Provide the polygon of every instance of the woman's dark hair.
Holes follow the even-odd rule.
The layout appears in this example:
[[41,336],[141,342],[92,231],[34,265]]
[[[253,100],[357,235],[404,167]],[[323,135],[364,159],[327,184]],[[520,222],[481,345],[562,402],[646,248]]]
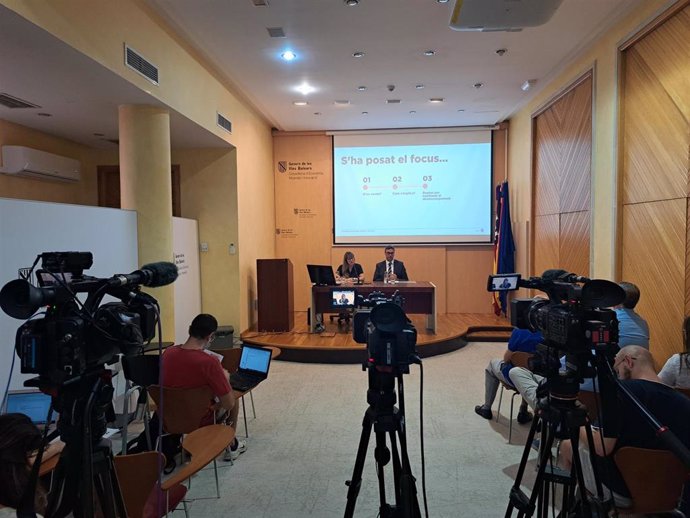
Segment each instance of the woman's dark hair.
[[199,339],[204,339],[216,331],[218,327],[218,323],[215,317],[209,314],[198,314],[193,320],[189,328],[189,335],[194,338]]
[[[0,505],[16,509],[19,505],[29,481],[31,468],[28,462],[29,457],[35,453],[40,447],[42,439],[41,433],[26,415],[17,413],[0,415]],[[42,512],[45,505],[45,493],[37,487],[35,498],[36,511]]]
[[353,252],[349,251],[348,251],[344,253],[342,266],[341,267],[341,272],[343,277],[348,277],[350,276],[350,272],[348,262],[349,259],[353,259],[355,257]]

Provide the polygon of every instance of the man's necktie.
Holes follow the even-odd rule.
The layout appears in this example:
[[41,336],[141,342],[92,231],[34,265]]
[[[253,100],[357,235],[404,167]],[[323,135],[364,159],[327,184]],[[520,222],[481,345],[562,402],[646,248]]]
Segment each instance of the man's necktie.
[[387,274],[389,277],[392,273],[392,262],[388,262]]

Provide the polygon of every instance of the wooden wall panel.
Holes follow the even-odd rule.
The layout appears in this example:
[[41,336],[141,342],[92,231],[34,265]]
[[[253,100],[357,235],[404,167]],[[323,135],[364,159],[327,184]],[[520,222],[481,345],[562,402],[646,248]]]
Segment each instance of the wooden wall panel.
[[534,234],[540,237],[534,241],[534,258],[533,275],[541,275],[544,270],[554,268],[560,264],[559,257],[559,214],[551,215],[536,216],[534,222]]
[[534,207],[533,220],[533,249],[531,273],[539,276],[545,269],[560,268],[586,276],[589,271],[590,230],[589,222],[591,179],[592,129],[592,78],[589,74],[579,80],[574,87],[533,118],[534,135],[533,150]]
[[651,334],[650,348],[658,365],[663,363],[671,354],[678,351],[682,342],[681,327],[683,316],[683,304],[685,297],[685,280],[686,198],[681,199],[626,205],[623,209],[622,265],[621,280],[633,282],[640,288],[641,298],[636,310],[649,322]]
[[562,114],[563,123],[560,137],[562,144],[560,167],[559,195],[560,201],[560,213],[583,211],[590,211],[590,198],[592,139],[592,80],[590,76],[570,93],[564,97],[562,105],[558,105]]
[[534,175],[534,215],[556,214],[560,213],[559,192],[559,174],[561,150],[560,139],[556,137],[559,133],[558,129],[557,112],[553,110],[548,110],[535,119],[534,171],[539,173]]
[[587,211],[560,214],[559,267],[569,272],[588,277],[589,275],[590,251],[590,212]]
[[[623,203],[634,203],[675,198],[687,195],[688,145],[688,121],[661,82],[639,52],[634,47],[626,51],[626,72],[625,81],[623,166],[625,173],[623,177]],[[658,61],[664,61],[659,55]]]
[[638,284],[641,291],[641,300],[637,309],[649,322],[651,335],[650,348],[659,367],[671,354],[683,350],[681,326],[684,315],[690,314],[690,225],[688,208],[690,175],[690,49],[686,42],[690,40],[690,7],[686,7],[625,50],[623,57],[624,63],[622,113],[622,146],[621,198],[622,204],[620,271],[622,279]]
[[486,291],[488,275],[492,272],[493,250],[480,247],[469,247],[465,249],[452,249],[448,251],[446,262],[448,300],[447,313],[485,313],[490,311],[492,298],[490,293]]

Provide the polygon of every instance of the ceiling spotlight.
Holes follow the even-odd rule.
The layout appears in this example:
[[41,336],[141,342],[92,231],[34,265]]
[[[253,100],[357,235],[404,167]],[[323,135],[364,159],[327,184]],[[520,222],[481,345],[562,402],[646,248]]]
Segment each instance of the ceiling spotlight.
[[335,100],[334,103],[334,105],[342,106],[349,105],[351,101],[347,100]]
[[449,0],[437,0],[437,2],[442,4],[447,3],[448,3]]
[[428,50],[424,51],[424,55],[427,56],[433,56],[435,55],[435,51],[430,49],[431,50]]
[[459,109],[456,111],[460,112],[464,112],[466,110],[464,109]]
[[280,55],[283,60],[288,62],[293,60],[297,57],[295,53],[294,52],[290,50],[286,50]]
[[483,87],[485,85],[481,82],[478,82],[473,85],[473,86],[475,89],[479,89]]
[[442,103],[444,100],[444,98],[431,98],[430,97],[429,102],[434,103]]
[[521,89],[526,92],[530,90],[537,83],[537,79],[531,79],[527,80],[521,85]]
[[362,115],[368,115],[369,112],[365,111],[361,112]]
[[359,0],[344,0],[344,4],[349,7],[356,6],[359,4]]
[[361,51],[357,51],[353,53],[352,56],[356,58],[360,58],[364,56],[365,54],[365,53]]
[[293,105],[298,106],[304,106],[308,105],[308,102],[306,101],[301,101],[297,100],[299,101],[293,101]]
[[52,117],[52,114],[44,112],[40,112],[36,114],[41,117]]
[[314,92],[316,89],[312,86],[305,82],[302,83],[302,84],[296,87],[295,88],[296,91],[304,95],[307,95]]
[[424,85],[423,84],[419,84],[415,85],[415,87],[417,90],[420,90],[424,88]]
[[321,114],[321,112],[314,112],[313,115],[318,116],[322,115]]
[[359,91],[364,91],[368,88],[366,86],[362,85],[363,86],[358,86],[357,89]]
[[416,114],[416,111],[414,110],[410,110],[409,113],[412,114]]
[[507,51],[507,49],[505,48],[500,48],[495,51],[495,53],[499,56],[503,56]]

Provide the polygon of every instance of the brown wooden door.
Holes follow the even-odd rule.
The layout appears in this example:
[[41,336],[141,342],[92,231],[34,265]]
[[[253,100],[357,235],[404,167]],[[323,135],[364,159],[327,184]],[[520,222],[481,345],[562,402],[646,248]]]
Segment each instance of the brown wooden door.
[[[120,180],[119,171],[119,166],[115,165],[97,166],[98,184],[98,205],[104,207],[117,208],[121,208]],[[172,165],[171,170],[172,202],[172,216],[181,217],[180,188],[180,165]]]

